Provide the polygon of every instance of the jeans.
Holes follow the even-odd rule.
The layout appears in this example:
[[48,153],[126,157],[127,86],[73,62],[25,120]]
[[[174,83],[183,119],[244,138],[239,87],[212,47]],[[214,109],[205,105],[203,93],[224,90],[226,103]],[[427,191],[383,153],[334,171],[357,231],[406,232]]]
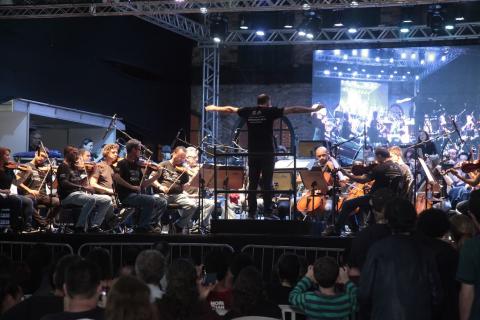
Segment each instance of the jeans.
[[264,208],[264,214],[272,214],[272,186],[274,166],[274,157],[268,156],[264,157],[249,157],[248,161],[249,167],[249,174],[248,201],[249,207],[248,211],[250,216],[256,215],[257,209],[257,194],[256,192],[259,184],[260,174],[262,177],[262,185]]
[[10,217],[10,224],[13,229],[20,229],[20,217],[22,217],[25,225],[30,226],[32,222],[32,217],[35,210],[33,205],[33,201],[27,197],[20,195],[11,194],[6,196],[0,196],[0,208],[10,208],[11,212]]
[[[180,210],[180,219],[176,223],[178,227],[183,228],[192,226],[192,217],[197,209],[197,204],[195,200],[191,198],[187,195],[183,193],[178,194],[171,194],[165,196],[167,200],[168,204],[174,203],[180,205],[183,210]],[[205,221],[205,215],[204,218]]]
[[112,206],[111,198],[107,195],[89,194],[82,191],[75,191],[70,194],[64,199],[61,202],[62,205],[73,205],[82,206],[81,212],[75,227],[82,228],[86,228],[88,223],[88,219],[90,214],[94,208],[97,207],[97,212],[92,220],[92,226],[100,226],[104,219],[107,212]]
[[151,195],[132,193],[127,196],[121,200],[122,204],[125,206],[139,208],[140,210],[140,219],[138,225],[139,228],[143,228],[148,229],[152,223],[156,224],[158,220],[165,210],[166,210],[167,202],[164,198],[160,197],[155,197]]

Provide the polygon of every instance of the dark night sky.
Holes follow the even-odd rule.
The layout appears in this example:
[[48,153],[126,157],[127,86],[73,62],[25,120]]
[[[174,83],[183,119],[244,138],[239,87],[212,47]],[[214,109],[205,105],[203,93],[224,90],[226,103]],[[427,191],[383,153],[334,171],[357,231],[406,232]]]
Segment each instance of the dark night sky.
[[149,142],[170,143],[178,128],[188,128],[189,123],[191,70],[191,55],[194,42],[134,17],[109,17],[104,18],[51,19],[12,21],[0,21],[0,99],[23,98],[110,115],[116,113],[125,120],[132,134]]

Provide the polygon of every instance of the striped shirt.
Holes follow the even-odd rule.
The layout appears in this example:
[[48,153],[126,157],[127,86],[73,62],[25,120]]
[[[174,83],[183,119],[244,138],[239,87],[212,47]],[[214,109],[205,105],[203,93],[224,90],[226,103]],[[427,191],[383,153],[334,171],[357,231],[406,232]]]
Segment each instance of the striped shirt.
[[322,295],[319,291],[307,291],[313,287],[313,282],[307,277],[303,277],[292,290],[289,296],[289,302],[293,305],[301,309],[306,315],[308,319],[323,320],[340,320],[349,319],[349,317],[353,315],[358,308],[357,301],[357,288],[352,282],[348,281],[345,286],[345,292],[339,293],[333,296]]

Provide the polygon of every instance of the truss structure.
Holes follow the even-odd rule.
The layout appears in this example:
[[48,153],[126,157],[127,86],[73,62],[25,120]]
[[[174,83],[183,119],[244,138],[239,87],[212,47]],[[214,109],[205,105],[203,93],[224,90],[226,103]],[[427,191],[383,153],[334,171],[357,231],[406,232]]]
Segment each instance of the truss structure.
[[[157,1],[137,1],[123,0],[104,3],[94,3],[81,1],[76,3],[69,3],[64,0],[47,0],[45,5],[35,5],[38,1],[25,0],[14,6],[1,6],[0,11],[0,16],[5,17],[19,18],[27,16],[39,18],[43,17],[48,18],[61,14],[71,16],[82,16],[94,10],[96,15],[106,16],[117,15],[118,8],[127,5],[131,7],[133,11],[123,11],[123,15],[150,14],[183,14],[211,12],[244,12],[267,11],[289,11],[315,9],[369,8],[374,7],[408,6],[430,4],[455,3],[459,0],[195,0],[177,1],[173,0]],[[473,0],[463,0],[468,2]]]
[[[215,46],[207,46],[202,48],[203,62],[203,68],[202,87],[203,91],[202,100],[202,104],[200,107],[200,111],[202,116],[201,141],[201,146],[203,150],[205,142],[215,142],[218,135],[218,116],[217,112],[205,112],[205,105],[218,105],[219,101],[219,73],[220,69],[219,56],[219,49]],[[207,140],[211,137],[211,141]]]
[[455,30],[446,30],[441,34],[433,34],[430,28],[424,25],[415,26],[411,26],[409,32],[405,34],[400,32],[400,27],[395,26],[389,27],[369,27],[357,28],[357,33],[349,33],[348,28],[326,28],[315,34],[312,39],[308,39],[304,36],[300,36],[296,29],[282,29],[266,30],[264,36],[260,36],[256,34],[256,30],[234,30],[229,33],[223,43],[225,45],[297,45],[299,44],[314,45],[370,44],[387,43],[424,42],[455,40],[476,39],[480,38],[480,22],[467,23],[457,24]]

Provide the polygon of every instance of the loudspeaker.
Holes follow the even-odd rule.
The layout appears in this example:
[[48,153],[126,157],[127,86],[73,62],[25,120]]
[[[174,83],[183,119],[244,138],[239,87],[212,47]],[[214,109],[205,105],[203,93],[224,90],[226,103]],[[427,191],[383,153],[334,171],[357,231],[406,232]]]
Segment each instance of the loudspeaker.
[[286,235],[313,235],[313,230],[312,223],[305,221],[286,221],[264,220],[229,220],[220,219],[211,221],[211,233],[214,234],[263,234]]

